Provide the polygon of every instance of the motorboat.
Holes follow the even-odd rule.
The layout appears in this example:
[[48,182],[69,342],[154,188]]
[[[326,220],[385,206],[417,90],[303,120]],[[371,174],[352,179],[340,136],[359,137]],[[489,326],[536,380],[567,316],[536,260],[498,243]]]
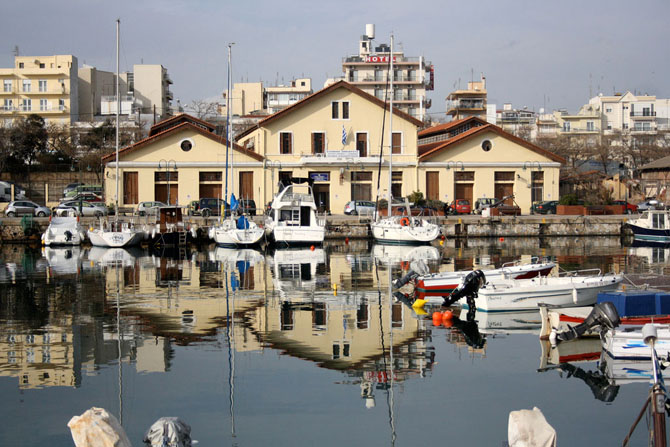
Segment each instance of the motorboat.
[[[539,259],[533,258],[530,263],[522,263],[516,262],[504,264],[501,268],[487,270],[483,270],[487,281],[492,282],[496,282],[502,279],[527,279],[542,276],[547,276],[557,265],[553,262],[539,262]],[[444,296],[450,294],[461,284],[463,280],[472,270],[465,270],[467,271],[442,272],[419,276],[415,280],[415,291],[426,296]]]
[[634,235],[634,239],[641,241],[664,242],[670,242],[670,211],[666,210],[658,210],[650,209],[643,212],[638,218],[630,220],[628,224]]
[[81,247],[77,246],[61,246],[57,247],[51,246],[46,246],[42,248],[42,254],[48,263],[48,268],[47,273],[49,276],[54,275],[62,275],[77,274],[81,272],[83,254]]
[[80,245],[84,240],[86,234],[84,228],[80,225],[79,217],[68,216],[64,217],[51,217],[49,224],[45,232],[41,235],[42,244],[46,246],[63,245]]
[[215,241],[217,245],[233,247],[246,247],[259,244],[265,235],[265,230],[259,226],[252,220],[243,215],[235,219],[230,217],[223,220],[209,229],[209,237]]
[[563,276],[540,276],[529,279],[502,279],[494,281],[489,281],[479,290],[477,295],[474,299],[477,310],[489,312],[506,311],[537,310],[540,303],[562,306],[583,306],[596,304],[598,293],[617,289],[623,279],[623,275],[617,274],[601,274],[599,270],[594,274],[584,274],[592,271],[582,271],[580,272],[568,272]]
[[539,311],[524,311],[522,312],[483,312],[476,314],[475,318],[478,324],[480,332],[487,334],[537,334],[541,327],[541,321]]
[[104,219],[100,219],[97,226],[93,226],[88,229],[87,234],[89,240],[93,246],[101,247],[118,248],[137,245],[145,238],[145,234],[144,230],[136,226],[131,222],[125,222],[117,220],[112,220],[108,221]]
[[[272,241],[279,244],[297,245],[302,244],[320,244],[324,241],[326,220],[324,216],[318,216],[312,188],[308,179],[303,180],[309,184],[301,184],[295,183],[284,187],[280,193],[273,199],[269,213],[266,217],[265,230],[267,237]],[[291,179],[295,181],[301,181],[304,179]]]
[[197,226],[191,222],[185,222],[183,218],[182,208],[178,206],[165,206],[158,209],[158,220],[153,224],[146,224],[145,230],[150,245],[154,246],[171,247],[180,247],[185,246],[188,242],[197,238]]
[[438,225],[423,218],[411,216],[393,216],[380,219],[376,222],[371,223],[371,229],[373,237],[376,241],[381,243],[404,244],[423,244],[428,243],[438,238],[440,234],[440,229]]
[[[621,326],[616,328],[607,330],[602,337],[602,343],[604,351],[609,358],[616,360],[647,361],[651,360],[650,347],[645,343],[642,327],[629,327]],[[659,358],[667,358],[670,353],[670,324],[663,324],[653,323],[657,336],[654,346]]]

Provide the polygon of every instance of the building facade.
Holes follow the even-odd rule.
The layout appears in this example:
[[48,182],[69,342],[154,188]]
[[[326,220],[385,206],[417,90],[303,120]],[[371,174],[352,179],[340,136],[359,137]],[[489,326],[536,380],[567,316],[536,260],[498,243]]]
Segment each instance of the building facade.
[[[247,83],[237,83],[233,84],[232,95],[230,98],[231,104],[231,116],[241,116],[255,115],[264,116],[273,114],[305,98],[313,93],[311,79],[309,78],[300,78],[292,80],[288,85],[264,86],[263,82]],[[224,117],[227,113],[226,109],[227,103],[228,91],[223,91],[223,99],[219,108],[219,113]]]
[[454,120],[458,120],[470,117],[477,117],[482,119],[486,119],[487,111],[487,102],[486,79],[482,74],[480,81],[469,81],[467,88],[463,90],[459,88],[448,95],[446,99],[446,114]]
[[48,123],[67,125],[79,119],[78,86],[78,62],[76,57],[72,55],[55,55],[53,56],[16,56],[14,68],[0,68],[0,119],[6,122],[10,122],[17,118],[35,114],[39,115]]
[[[434,89],[434,66],[422,57],[406,57],[403,52],[394,47],[392,56],[394,65],[393,82],[393,95],[394,107],[421,121],[426,117],[427,110],[431,107],[431,100],[427,98],[426,92]],[[359,88],[365,92],[381,100],[385,100],[391,50],[387,44],[380,44],[374,47],[374,25],[366,25],[366,34],[360,37],[358,54],[343,58],[342,65],[345,81]]]

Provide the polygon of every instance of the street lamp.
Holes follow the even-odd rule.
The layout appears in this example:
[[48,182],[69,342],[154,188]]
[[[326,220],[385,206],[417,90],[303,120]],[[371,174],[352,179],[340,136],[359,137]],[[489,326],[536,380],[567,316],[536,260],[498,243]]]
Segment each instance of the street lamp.
[[167,179],[167,204],[171,206],[170,199],[170,168],[177,172],[177,166],[175,160],[170,160],[160,159],[158,166],[159,171],[165,168]]

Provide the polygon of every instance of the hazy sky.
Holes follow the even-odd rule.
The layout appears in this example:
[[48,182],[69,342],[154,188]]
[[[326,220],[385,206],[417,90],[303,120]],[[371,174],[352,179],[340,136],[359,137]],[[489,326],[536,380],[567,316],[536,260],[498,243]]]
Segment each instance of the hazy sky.
[[670,98],[670,75],[669,38],[670,0],[608,1],[592,0],[551,2],[518,0],[444,1],[310,1],[116,0],[6,0],[0,16],[0,67],[13,67],[13,47],[18,44],[21,55],[75,54],[79,61],[107,71],[115,71],[115,18],[121,18],[121,71],[132,70],[133,63],[163,64],[173,80],[172,94],[184,104],[220,94],[226,85],[227,42],[233,42],[233,81],[287,82],[296,77],[312,77],[314,90],[320,89],[327,77],[342,76],[341,57],[357,53],[359,37],[364,33],[366,23],[376,24],[376,43],[388,43],[392,31],[407,56],[423,56],[435,65],[435,90],[428,95],[434,101],[429,113],[443,116],[447,94],[460,84],[464,89],[474,73],[475,78],[485,73],[490,103],[510,102],[516,107],[556,109],[565,108],[574,113],[591,95],[630,91]]

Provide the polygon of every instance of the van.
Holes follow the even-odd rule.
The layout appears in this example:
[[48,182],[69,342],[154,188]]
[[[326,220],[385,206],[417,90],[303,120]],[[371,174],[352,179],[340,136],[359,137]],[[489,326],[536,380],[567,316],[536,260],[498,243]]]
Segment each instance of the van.
[[102,185],[79,185],[65,194],[65,197],[68,198],[75,196],[80,193],[93,193],[98,195],[102,195],[103,191]]
[[0,181],[0,202],[9,202],[13,200],[22,200],[26,199],[25,190],[15,185],[15,197],[12,199],[11,194],[12,183],[4,181]]

